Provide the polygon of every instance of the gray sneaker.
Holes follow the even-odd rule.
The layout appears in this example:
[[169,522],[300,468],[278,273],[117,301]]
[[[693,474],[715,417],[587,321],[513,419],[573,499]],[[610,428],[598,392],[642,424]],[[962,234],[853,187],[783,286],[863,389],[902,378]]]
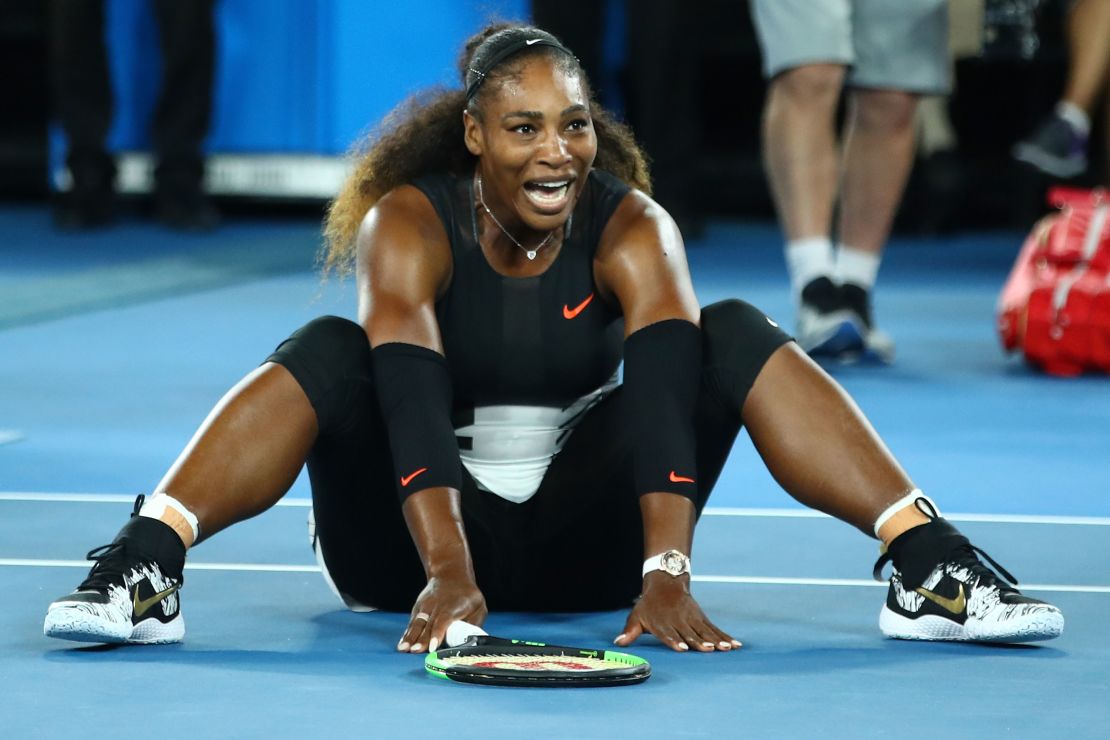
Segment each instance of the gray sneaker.
[[1013,155],[1018,160],[1029,164],[1046,174],[1060,178],[1070,178],[1083,173],[1087,168],[1087,147],[1088,137],[1077,130],[1069,123],[1057,115],[1053,114],[1043,122],[1032,134],[1015,145]]

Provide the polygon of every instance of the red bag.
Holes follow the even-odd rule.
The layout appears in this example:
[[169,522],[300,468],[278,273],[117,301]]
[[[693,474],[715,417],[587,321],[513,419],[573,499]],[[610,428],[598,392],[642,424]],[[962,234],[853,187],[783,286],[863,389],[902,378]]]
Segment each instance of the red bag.
[[1049,202],[1062,210],[1041,220],[1026,240],[999,298],[998,327],[1003,347],[1009,351],[1022,350],[1027,360],[1051,374],[1073,376],[1089,370],[1110,371],[1110,201],[1105,192],[1055,188],[1049,192]]

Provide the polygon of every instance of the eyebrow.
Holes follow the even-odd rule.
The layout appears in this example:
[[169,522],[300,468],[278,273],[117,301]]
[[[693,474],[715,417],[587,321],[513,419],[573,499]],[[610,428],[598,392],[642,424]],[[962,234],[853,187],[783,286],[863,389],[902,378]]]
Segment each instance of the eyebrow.
[[[539,111],[530,111],[522,110],[520,111],[514,111],[507,113],[502,116],[502,120],[513,118],[524,118],[532,120],[539,120],[543,118],[543,113]],[[578,112],[583,112],[588,110],[586,106],[582,104],[575,104],[561,111],[560,117],[564,117],[570,114]]]

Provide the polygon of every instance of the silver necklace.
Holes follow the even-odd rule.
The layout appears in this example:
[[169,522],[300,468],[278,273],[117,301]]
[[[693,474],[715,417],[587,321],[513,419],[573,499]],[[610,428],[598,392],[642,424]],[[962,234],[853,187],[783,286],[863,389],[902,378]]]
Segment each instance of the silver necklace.
[[538,252],[550,242],[554,235],[556,230],[552,230],[535,248],[529,249],[522,245],[498,220],[487,205],[484,200],[481,175],[476,173],[475,176],[475,184],[477,192],[478,202],[493,221],[508,238],[519,248],[525,252],[529,260],[534,260]]

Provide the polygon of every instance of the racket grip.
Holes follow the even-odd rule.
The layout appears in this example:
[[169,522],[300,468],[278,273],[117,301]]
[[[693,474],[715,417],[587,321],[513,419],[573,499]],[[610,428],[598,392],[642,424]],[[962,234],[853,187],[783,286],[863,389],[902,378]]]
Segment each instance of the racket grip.
[[472,636],[488,634],[482,628],[464,621],[456,620],[450,624],[446,632],[445,639],[446,646],[451,647],[455,647],[464,643]]

